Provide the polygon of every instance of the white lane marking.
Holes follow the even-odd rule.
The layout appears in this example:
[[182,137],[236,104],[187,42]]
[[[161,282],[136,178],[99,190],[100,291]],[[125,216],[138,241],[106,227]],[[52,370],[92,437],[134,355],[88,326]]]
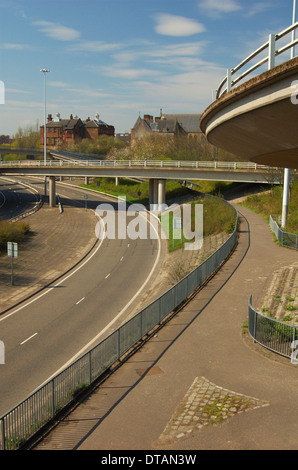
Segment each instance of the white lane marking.
[[129,247],[130,247],[130,244],[126,245]]
[[120,262],[123,261],[124,257],[122,256],[120,260]]
[[109,279],[107,278],[109,277],[111,273],[109,273],[105,278],[105,279]]
[[[2,318],[0,318],[0,322],[3,321],[8,318],[12,315],[18,312],[31,304],[50,292],[56,287],[64,282],[78,271],[86,264],[90,261],[90,260],[97,252],[100,248],[104,240],[104,237],[103,237],[95,251],[90,255],[90,257],[85,260],[85,262],[72,272],[68,275],[55,284],[55,286],[51,287],[41,294],[34,298],[30,301],[8,314]],[[105,225],[102,220],[101,218],[100,220],[103,225],[103,230],[105,230]]]
[[157,236],[158,244],[158,255],[147,279],[140,288],[133,298],[129,302],[109,324],[99,333],[87,344],[74,356],[65,364],[50,377],[47,381],[40,385],[40,387],[52,378],[58,374],[71,364],[77,359],[90,349],[90,348],[115,322],[124,312],[139,295],[149,281],[154,272],[159,261],[161,250],[161,241],[158,232],[153,223],[152,226]]
[[5,203],[6,202],[6,198],[3,192],[1,190],[0,192],[3,198],[3,202],[0,206],[1,209],[2,207]]
[[84,297],[82,298],[77,302],[76,303],[77,306],[79,304],[86,298]]
[[31,336],[19,344],[22,345],[37,335],[38,333],[37,332]]

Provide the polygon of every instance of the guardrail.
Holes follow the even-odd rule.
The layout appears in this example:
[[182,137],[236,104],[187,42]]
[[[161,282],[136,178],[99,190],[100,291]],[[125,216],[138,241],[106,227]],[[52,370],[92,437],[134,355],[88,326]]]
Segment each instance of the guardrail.
[[[37,201],[33,208],[32,208],[25,212],[15,217],[10,218],[8,222],[17,222],[33,214],[39,210],[42,207],[43,203],[42,197],[40,193],[34,188],[24,183],[19,183],[26,187],[27,187],[32,191],[36,193]],[[12,180],[8,178],[5,178],[7,181],[16,182],[15,180]]]
[[[290,49],[293,49],[298,43],[298,39],[293,39],[287,44],[277,49],[277,43],[288,34],[295,31],[298,27],[298,22],[294,23],[294,24],[277,34],[270,34],[268,41],[251,54],[234,68],[228,69],[226,77],[222,81],[216,91],[216,99],[218,99],[224,94],[230,91],[234,86],[261,66],[268,62],[268,69],[275,67],[275,58]],[[268,51],[266,56],[253,65],[239,76],[233,79],[233,76],[246,65],[266,50]]]
[[255,341],[266,348],[283,356],[291,358],[293,353],[294,341],[297,341],[298,337],[298,331],[297,327],[275,319],[267,317],[252,307],[252,296],[250,296],[248,303],[248,329],[251,336]]
[[281,244],[283,246],[297,250],[298,250],[298,235],[283,231],[273,217],[277,218],[278,220],[281,216],[271,216],[270,214],[270,227],[272,231],[276,236],[278,240]]
[[221,247],[219,248],[201,264],[166,292],[127,321],[102,341],[60,373],[51,379],[16,406],[0,417],[0,450],[14,450],[19,448],[55,417],[57,413],[72,402],[77,393],[97,380],[116,364],[121,362],[131,349],[143,341],[146,336],[167,318],[175,313],[178,308],[219,269],[222,263],[229,257],[237,242],[238,214],[234,208],[236,219],[234,231]]
[[[69,161],[57,160],[48,160],[46,166],[55,167],[91,166],[106,167],[136,167],[179,168],[209,168],[218,169],[241,170],[265,170],[271,167],[250,162],[241,162],[195,161],[185,161],[167,160],[163,161],[147,160],[75,160]],[[13,167],[43,167],[45,166],[43,161],[38,161],[24,160],[22,161],[14,161],[0,162],[0,168]]]

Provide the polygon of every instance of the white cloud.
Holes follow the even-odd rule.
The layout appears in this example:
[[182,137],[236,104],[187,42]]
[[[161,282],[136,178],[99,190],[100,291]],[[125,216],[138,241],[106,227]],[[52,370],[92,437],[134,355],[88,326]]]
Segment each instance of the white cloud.
[[159,74],[161,72],[143,68],[128,68],[120,67],[120,66],[116,64],[115,66],[105,66],[101,68],[102,73],[107,76],[113,78],[120,78],[130,80],[134,80],[139,79],[142,77],[154,76]]
[[5,91],[7,93],[22,94],[28,94],[31,92],[19,89],[6,88]]
[[255,3],[251,5],[250,4],[250,9],[246,16],[249,17],[259,14],[268,9],[272,8],[272,4],[268,2],[262,2],[258,3]]
[[17,43],[6,43],[1,46],[0,45],[0,49],[7,50],[15,51],[22,50],[27,50],[32,49],[32,47],[26,44],[22,43],[23,44]]
[[201,24],[196,21],[196,20],[184,17],[167,14],[159,14],[155,16],[156,23],[155,30],[158,34],[170,36],[188,36],[200,33],[205,31],[205,27]]
[[199,6],[208,14],[212,16],[217,16],[221,14],[230,13],[242,9],[237,0],[204,0],[200,1]]
[[68,50],[72,51],[81,52],[96,52],[94,53],[108,51],[120,48],[122,46],[121,44],[105,43],[102,41],[86,41],[81,43],[75,44],[69,47]]
[[39,28],[38,29],[42,32],[47,36],[53,39],[63,41],[70,41],[78,39],[81,35],[80,32],[68,27],[58,24],[52,22],[44,21],[36,21],[32,23]]
[[69,84],[65,82],[59,81],[50,81],[48,84],[48,85],[60,88],[64,88],[69,86]]

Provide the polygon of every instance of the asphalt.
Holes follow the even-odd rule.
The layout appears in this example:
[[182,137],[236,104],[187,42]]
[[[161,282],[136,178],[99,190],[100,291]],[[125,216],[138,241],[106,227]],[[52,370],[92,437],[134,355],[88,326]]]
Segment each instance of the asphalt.
[[[29,217],[25,217],[22,221],[29,224],[30,233],[25,242],[19,245],[18,257],[13,260],[13,269],[11,265],[11,259],[5,253],[1,258],[0,289],[0,314],[14,307],[58,279],[88,255],[98,241],[95,232],[96,218],[93,211],[84,209],[84,202],[80,205],[79,201],[64,200],[64,209],[61,214],[58,206],[50,209],[46,202],[42,208]],[[13,270],[13,282],[12,279],[12,268]]]
[[297,436],[298,410],[296,405],[297,397],[298,369],[291,361],[266,350],[253,342],[249,336],[245,327],[248,317],[248,298],[252,293],[254,306],[260,304],[268,289],[273,271],[298,262],[297,252],[281,247],[274,243],[269,227],[262,218],[241,206],[234,204],[239,212],[241,222],[239,240],[236,250],[215,277],[170,321],[140,349],[117,369],[106,381],[99,386],[32,449],[37,450],[53,450],[128,451],[141,450],[153,452],[159,451],[242,450],[294,450],[298,449]]

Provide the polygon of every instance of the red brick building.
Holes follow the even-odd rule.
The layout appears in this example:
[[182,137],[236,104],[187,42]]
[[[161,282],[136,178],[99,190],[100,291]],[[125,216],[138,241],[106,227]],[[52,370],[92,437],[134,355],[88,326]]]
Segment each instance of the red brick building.
[[84,128],[84,138],[86,138],[95,139],[101,135],[115,136],[115,131],[114,126],[105,123],[99,119],[99,114],[95,115],[95,119],[92,120],[88,117],[86,121],[83,122]]
[[9,135],[1,135],[0,138],[0,144],[8,144],[10,143],[10,139]]
[[[109,125],[100,120],[98,113],[92,121],[89,117],[87,120],[83,121],[76,116],[70,115],[70,119],[61,119],[58,112],[54,120],[49,113],[46,126],[46,132],[47,146],[52,147],[58,147],[65,143],[74,143],[79,141],[84,138],[95,139],[99,136],[105,134],[105,135],[114,136],[115,132],[114,126]],[[44,147],[44,126],[40,126],[40,146]]]

